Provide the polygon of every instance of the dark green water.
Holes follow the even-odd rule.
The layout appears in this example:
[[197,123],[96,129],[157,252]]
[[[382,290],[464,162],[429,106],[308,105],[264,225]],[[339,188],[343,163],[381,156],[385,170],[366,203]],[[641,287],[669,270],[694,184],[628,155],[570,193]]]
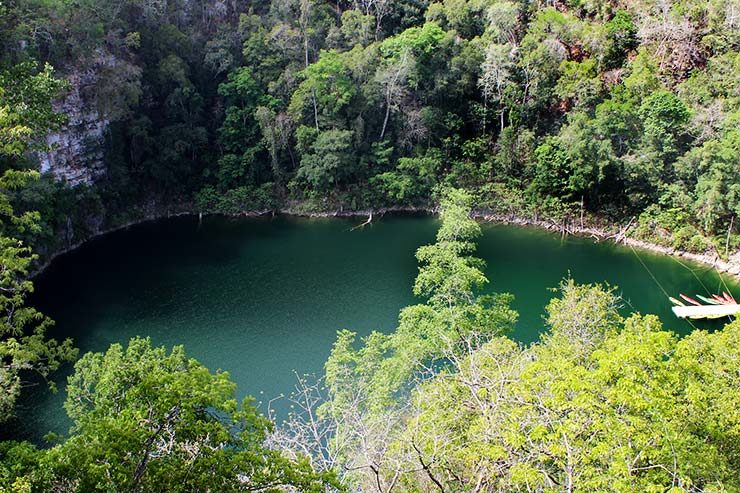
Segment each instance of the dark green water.
[[[156,345],[184,345],[188,353],[212,369],[229,370],[241,396],[250,394],[264,402],[293,388],[294,373],[320,373],[338,329],[349,328],[364,335],[374,329],[393,331],[399,309],[415,301],[410,290],[417,270],[414,251],[421,245],[433,241],[438,222],[428,217],[387,217],[361,230],[349,231],[362,220],[277,218],[237,219],[188,217],[144,224],[95,239],[76,251],[59,258],[37,280],[36,305],[58,322],[51,335],[73,337],[81,352],[105,350],[112,342],[125,342],[134,335],[150,336]],[[578,282],[606,281],[619,287],[630,309],[658,314],[673,331],[686,334],[692,327],[672,317],[668,301],[630,249],[580,238],[567,238],[537,230],[485,224],[477,253],[487,261],[491,290],[512,292],[521,318],[512,337],[524,343],[535,340],[542,328],[542,313],[555,285],[569,273]],[[69,425],[63,409],[64,385],[56,396],[40,388],[25,393],[19,411],[21,418],[4,431],[6,435],[37,440],[48,430],[65,433]],[[640,251],[640,257],[669,293],[704,293],[703,282],[710,291],[720,287],[720,278],[707,268],[691,265],[700,280],[675,260]],[[732,285],[735,295],[740,295],[737,284]]]

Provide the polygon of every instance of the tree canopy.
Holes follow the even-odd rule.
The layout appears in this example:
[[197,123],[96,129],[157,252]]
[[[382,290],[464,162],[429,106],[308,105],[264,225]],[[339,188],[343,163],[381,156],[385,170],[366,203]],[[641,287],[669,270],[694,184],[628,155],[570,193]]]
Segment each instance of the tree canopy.
[[[738,487],[738,410],[740,323],[736,321],[713,333],[697,330],[683,339],[664,329],[655,315],[621,315],[621,301],[614,288],[597,284],[580,285],[566,278],[546,308],[545,326],[539,341],[524,347],[504,335],[517,316],[507,306],[507,296],[499,295],[492,304],[473,292],[487,280],[479,269],[481,261],[471,256],[478,227],[470,218],[469,194],[451,190],[442,201],[442,221],[435,244],[419,248],[420,268],[414,291],[428,301],[401,310],[398,329],[389,335],[373,332],[357,346],[354,333],[341,330],[326,366],[324,402],[315,408],[308,405],[319,388],[302,379],[295,400],[304,404],[301,412],[295,412],[276,441],[287,450],[312,450],[315,465],[332,465],[349,488],[359,491],[520,491],[525,492],[590,491],[735,491]],[[328,433],[329,438],[309,445],[312,429]]]
[[25,444],[4,443],[0,452],[0,482],[18,491],[283,491],[288,487],[307,492],[322,492],[339,485],[330,473],[315,473],[306,460],[290,460],[277,451],[266,448],[263,443],[273,424],[260,414],[249,399],[239,403],[235,399],[235,385],[224,372],[212,373],[195,360],[187,357],[181,346],[168,351],[162,347],[153,347],[148,339],[135,338],[125,347],[115,343],[104,353],[86,353],[75,365],[75,372],[69,379],[65,408],[73,423],[69,438],[49,449],[37,450]]
[[[431,188],[450,185],[474,191],[476,205],[496,214],[510,214],[513,200],[519,216],[562,223],[576,215],[597,223],[619,223],[637,217],[633,236],[680,249],[728,257],[738,246],[737,212],[720,198],[737,187],[737,160],[720,167],[696,165],[698,153],[739,152],[731,134],[737,125],[738,40],[733,11],[722,0],[657,2],[562,2],[557,5],[490,0],[449,0],[428,2],[277,0],[248,4],[205,1],[198,10],[192,3],[136,0],[102,7],[89,0],[74,7],[60,1],[3,5],[5,23],[0,26],[2,99],[9,103],[0,116],[6,122],[0,145],[38,148],[50,128],[59,126],[64,118],[43,106],[44,97],[58,93],[61,78],[71,81],[65,112],[80,110],[62,130],[74,134],[88,118],[104,123],[106,139],[94,138],[74,153],[90,145],[96,158],[74,172],[97,176],[92,185],[65,192],[64,185],[33,186],[31,198],[16,199],[28,210],[42,210],[45,235],[39,245],[51,251],[98,229],[131,221],[148,208],[233,213],[274,209],[311,211],[362,210],[390,207],[434,207]],[[36,118],[34,126],[11,124],[24,115]],[[674,221],[676,207],[690,212]],[[431,156],[445,163],[427,166]]]

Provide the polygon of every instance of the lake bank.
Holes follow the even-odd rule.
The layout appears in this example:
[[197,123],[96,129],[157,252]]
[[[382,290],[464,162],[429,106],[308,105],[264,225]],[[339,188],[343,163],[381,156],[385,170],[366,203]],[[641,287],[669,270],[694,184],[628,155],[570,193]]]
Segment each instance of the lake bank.
[[[596,241],[608,241],[659,254],[685,259],[695,263],[704,264],[740,282],[740,251],[732,253],[726,261],[715,253],[695,253],[669,247],[645,240],[630,237],[629,232],[633,224],[632,220],[623,226],[606,220],[594,220],[589,218],[581,224],[563,223],[520,215],[495,213],[487,209],[475,209],[473,213],[475,218],[486,222],[536,228],[563,234],[588,237]],[[75,250],[94,238],[141,224],[162,219],[185,216],[196,216],[201,218],[210,216],[239,217],[252,217],[281,215],[292,217],[319,218],[366,218],[365,223],[359,223],[357,227],[362,227],[387,214],[412,214],[434,215],[438,212],[436,208],[407,206],[357,210],[339,208],[333,211],[312,211],[293,205],[274,210],[247,210],[237,214],[207,213],[197,211],[187,206],[173,210],[169,208],[163,210],[155,208],[147,212],[140,218],[102,230],[80,241],[53,253],[34,271],[33,277],[42,272],[58,257]]]

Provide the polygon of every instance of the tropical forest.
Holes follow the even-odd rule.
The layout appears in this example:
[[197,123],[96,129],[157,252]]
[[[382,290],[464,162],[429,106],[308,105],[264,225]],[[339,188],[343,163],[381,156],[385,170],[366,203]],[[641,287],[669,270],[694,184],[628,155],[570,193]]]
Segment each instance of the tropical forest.
[[1,0],[0,16],[0,493],[70,492],[547,493],[740,493],[740,73],[740,0]]

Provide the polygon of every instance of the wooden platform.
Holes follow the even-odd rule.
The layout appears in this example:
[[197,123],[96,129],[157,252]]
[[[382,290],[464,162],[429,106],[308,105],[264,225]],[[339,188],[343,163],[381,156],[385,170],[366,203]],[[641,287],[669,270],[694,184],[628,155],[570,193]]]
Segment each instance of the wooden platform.
[[698,306],[694,305],[680,306],[674,306],[672,309],[675,315],[680,318],[703,319],[713,319],[736,315],[740,314],[740,304],[722,304],[718,305],[706,305]]

